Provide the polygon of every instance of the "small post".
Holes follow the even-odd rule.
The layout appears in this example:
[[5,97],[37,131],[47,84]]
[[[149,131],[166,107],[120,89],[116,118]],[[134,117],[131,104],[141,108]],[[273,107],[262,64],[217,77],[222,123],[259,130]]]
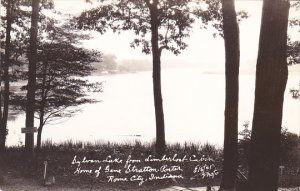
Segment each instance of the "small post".
[[47,172],[47,161],[44,161],[44,182],[46,180]]
[[210,185],[207,185],[206,191],[211,191],[212,190]]
[[286,167],[284,166],[279,166],[280,170],[280,183],[282,188],[282,184],[283,180],[282,181],[283,173],[283,169]]

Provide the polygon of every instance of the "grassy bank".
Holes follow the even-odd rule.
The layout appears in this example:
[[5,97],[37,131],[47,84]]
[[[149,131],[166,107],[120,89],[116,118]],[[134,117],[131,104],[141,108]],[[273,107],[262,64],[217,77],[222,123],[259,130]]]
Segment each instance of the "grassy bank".
[[[56,145],[49,140],[44,142],[40,152],[36,152],[33,157],[27,157],[23,147],[11,147],[6,150],[4,154],[0,156],[0,185],[14,184],[16,178],[28,180],[33,184],[41,186],[44,182],[44,175],[45,161],[47,161],[47,177],[55,177],[55,183],[54,187],[58,188],[67,187],[84,189],[91,188],[100,188],[100,190],[152,190],[167,187],[173,185],[188,187],[195,187],[211,185],[219,185],[221,177],[222,149],[210,144],[197,144],[191,143],[167,145],[166,155],[162,156],[157,156],[154,151],[155,146],[154,143],[143,143],[139,142],[131,143],[127,143],[95,142],[97,143],[67,141]],[[283,187],[292,187],[300,185],[300,169],[298,152],[296,152],[300,145],[298,145],[289,150],[282,159],[283,172],[278,184]],[[242,171],[247,175],[247,165],[245,165],[246,160],[240,152],[240,164],[239,170]],[[240,145],[240,151],[243,150],[243,146]],[[8,180],[13,177],[11,181]]]
[[[97,142],[99,143],[77,142],[69,141],[59,144],[54,144],[50,141],[45,141],[40,152],[35,154],[35,156],[27,159],[22,148],[18,147],[14,147],[8,148],[5,154],[0,157],[0,165],[2,173],[34,180],[38,183],[43,184],[44,166],[44,162],[47,161],[47,177],[55,177],[55,186],[80,187],[84,188],[91,187],[107,187],[126,190],[153,190],[153,188],[159,188],[166,187],[170,185],[195,186],[218,185],[220,180],[221,154],[220,149],[208,144],[193,144],[191,143],[167,145],[166,156],[157,156],[154,151],[154,144],[137,142],[133,143],[124,143],[120,144],[107,142],[107,143]],[[5,179],[2,178],[2,184],[5,184]]]

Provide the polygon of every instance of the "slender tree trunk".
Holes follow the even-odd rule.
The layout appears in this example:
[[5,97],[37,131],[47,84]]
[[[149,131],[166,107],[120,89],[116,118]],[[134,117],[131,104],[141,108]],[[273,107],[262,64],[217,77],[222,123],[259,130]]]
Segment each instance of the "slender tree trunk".
[[285,0],[264,0],[263,5],[262,19],[261,26],[258,56],[256,70],[256,84],[253,123],[251,141],[251,146],[249,166],[249,184],[251,190],[264,191],[277,191],[278,185],[278,172],[280,152],[280,143],[282,116],[282,112],[284,97],[284,93],[288,75],[286,55],[287,43],[287,32],[289,8],[289,2]]
[[238,135],[238,108],[239,86],[239,61],[240,57],[239,40],[239,31],[234,4],[234,0],[222,0],[223,26],[225,49],[225,60],[226,89],[225,108],[225,116],[224,139],[224,156],[222,176],[221,186],[221,190],[235,190],[235,184],[237,169],[238,153],[237,155]]
[[[35,94],[36,78],[36,74],[37,52],[37,43],[38,27],[39,5],[39,0],[32,0],[32,6],[31,27],[30,43],[29,62],[29,66],[27,92],[26,116],[26,127],[34,127],[34,122],[35,102]],[[25,142],[25,147],[26,151],[31,152],[33,152],[34,146],[34,134],[32,133],[26,133]]]
[[37,148],[36,148],[38,152],[40,151],[41,147],[41,140],[42,132],[44,125],[45,106],[46,102],[46,92],[45,88],[46,84],[47,70],[48,62],[46,61],[44,62],[43,63],[42,83],[41,98],[41,102],[39,110],[40,114],[40,118],[38,131],[37,138]]
[[161,155],[165,153],[165,138],[164,119],[163,104],[161,88],[161,53],[159,49],[158,40],[159,42],[158,35],[158,29],[159,25],[158,14],[158,0],[154,0],[152,3],[148,5],[150,10],[151,22],[151,36],[152,34],[151,41],[152,48],[153,64],[153,81],[154,103],[155,107],[156,127],[156,152]]
[[43,111],[40,115],[40,119],[39,119],[40,121],[38,130],[37,135],[37,145],[36,150],[39,152],[41,148],[41,144],[42,132],[44,124],[44,113]]
[[3,103],[3,112],[1,118],[0,129],[1,127],[0,134],[0,151],[3,151],[5,148],[6,137],[7,125],[8,116],[9,98],[9,63],[11,47],[11,33],[12,17],[11,19],[12,6],[11,1],[7,1],[6,14],[7,20],[5,48],[5,53],[4,68],[3,66],[4,71],[3,75],[4,83]]

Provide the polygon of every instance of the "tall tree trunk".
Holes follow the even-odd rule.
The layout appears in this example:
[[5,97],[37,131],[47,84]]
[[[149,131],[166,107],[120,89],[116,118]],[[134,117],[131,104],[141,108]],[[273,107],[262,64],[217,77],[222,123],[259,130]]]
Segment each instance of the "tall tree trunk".
[[282,116],[282,112],[284,97],[284,93],[288,75],[286,55],[287,43],[287,32],[289,8],[289,2],[285,0],[264,0],[263,5],[262,19],[261,26],[258,56],[256,70],[256,84],[253,123],[251,141],[251,146],[249,166],[249,183],[251,190],[264,191],[277,191],[278,185],[278,175],[280,143]]
[[0,63],[0,143],[2,139],[1,135],[2,136],[3,134],[1,132],[2,116],[2,93],[3,95],[2,90],[2,71],[3,61],[1,58]]
[[163,104],[161,88],[161,52],[159,48],[158,41],[159,41],[158,32],[159,23],[158,16],[158,0],[153,0],[152,4],[148,2],[149,10],[150,8],[151,26],[151,36],[152,34],[151,41],[152,48],[153,66],[153,81],[154,103],[155,107],[156,127],[156,152],[161,155],[165,153],[165,134]]
[[7,136],[4,136],[4,131],[2,127],[3,116],[2,115],[2,93],[3,95],[2,88],[2,71],[3,61],[1,58],[0,62],[1,60],[0,75],[0,153],[4,151],[5,149],[5,137]]
[[[3,73],[4,59],[1,59],[0,60],[0,126],[2,123],[2,116],[3,118],[2,111],[2,94],[3,96],[2,87],[2,83],[3,77],[2,79],[3,74],[1,73]],[[3,57],[3,55],[1,52],[1,58]],[[1,128],[0,130],[1,132]]]
[[233,190],[235,187],[235,183],[237,170],[238,152],[237,148],[238,142],[238,108],[239,86],[239,61],[240,57],[239,38],[239,31],[234,4],[234,0],[222,0],[223,26],[224,39],[225,47],[225,66],[226,86],[225,109],[225,115],[224,138],[224,156],[222,176],[221,186],[221,190]]
[[3,76],[4,84],[3,103],[3,112],[1,116],[1,120],[0,127],[1,128],[0,133],[0,151],[3,151],[5,148],[6,137],[7,125],[8,116],[9,98],[9,63],[11,47],[11,36],[12,14],[11,16],[12,10],[12,6],[11,1],[7,1],[6,13],[7,21],[6,31],[5,52],[4,65],[3,70],[4,68]]
[[[39,5],[39,0],[32,0],[32,6],[31,27],[30,43],[29,62],[29,68],[28,77],[27,94],[26,115],[26,127],[34,127],[34,123],[35,101],[35,94],[36,78],[36,74],[37,52],[37,43],[38,27]],[[25,140],[25,147],[26,151],[31,152],[33,152],[34,146],[34,134],[32,133],[26,133]]]

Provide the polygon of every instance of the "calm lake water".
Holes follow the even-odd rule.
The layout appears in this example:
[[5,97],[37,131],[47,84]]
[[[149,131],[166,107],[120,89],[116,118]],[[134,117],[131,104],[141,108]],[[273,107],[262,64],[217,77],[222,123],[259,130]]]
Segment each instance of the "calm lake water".
[[[104,93],[92,93],[90,96],[102,101],[95,104],[89,104],[79,107],[83,110],[71,118],[63,119],[52,124],[46,125],[43,132],[43,140],[50,139],[54,142],[70,140],[96,141],[100,140],[105,141],[114,141],[118,142],[138,140],[147,141],[152,141],[155,137],[155,125],[154,108],[152,88],[152,76],[151,72],[142,72],[138,73],[122,74],[88,77],[92,81],[104,81]],[[199,69],[192,68],[188,69],[170,69],[162,71],[162,85],[164,110],[165,116],[166,140],[169,142],[209,142],[215,144],[222,145],[223,141],[223,134],[225,82],[225,76],[222,74],[208,74]],[[298,75],[290,75],[287,86],[284,105],[283,127],[287,127],[290,131],[298,134],[300,130],[300,122],[299,118],[300,110],[300,101],[291,98],[289,91],[290,88],[297,88],[300,80]],[[254,90],[255,76],[252,74],[247,75],[240,74],[239,125],[241,129],[244,121],[252,121],[254,97]],[[17,145],[24,144],[24,134],[21,134],[21,127],[24,127],[25,121],[24,115],[19,115],[15,121],[9,121],[9,126],[8,145]]]

